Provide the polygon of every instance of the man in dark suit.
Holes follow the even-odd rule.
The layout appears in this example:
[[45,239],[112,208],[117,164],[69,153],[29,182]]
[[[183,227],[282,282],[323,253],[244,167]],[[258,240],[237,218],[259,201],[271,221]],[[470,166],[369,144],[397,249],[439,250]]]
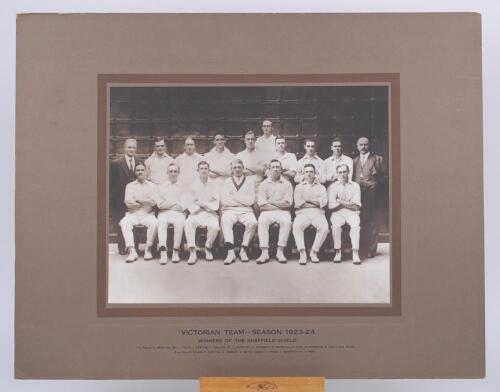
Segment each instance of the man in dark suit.
[[122,219],[125,214],[127,209],[124,203],[125,189],[127,184],[135,180],[135,176],[134,174],[136,163],[136,157],[137,141],[134,139],[126,139],[124,147],[124,155],[115,159],[110,162],[109,191],[109,201],[110,213],[113,223],[117,224],[118,242],[118,249],[120,254],[122,255],[126,254],[125,242],[123,237],[122,232],[118,226],[118,222]]
[[385,163],[383,157],[370,151],[370,143],[368,137],[360,137],[357,141],[357,149],[361,154],[353,159],[353,176],[352,180],[358,183],[361,189],[361,209],[360,218],[361,222],[360,245],[360,252],[363,257],[375,257],[377,249],[379,226],[376,220],[376,197],[377,191],[381,184],[385,180],[386,174]]

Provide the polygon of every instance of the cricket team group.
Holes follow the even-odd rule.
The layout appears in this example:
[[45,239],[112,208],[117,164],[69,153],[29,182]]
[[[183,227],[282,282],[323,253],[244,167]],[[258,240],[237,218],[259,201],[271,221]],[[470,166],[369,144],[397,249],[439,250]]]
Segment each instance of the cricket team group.
[[[318,253],[331,230],[335,253],[332,262],[342,262],[342,226],[348,224],[352,250],[352,262],[359,265],[365,257],[374,257],[377,249],[378,225],[374,220],[376,189],[387,174],[383,157],[370,151],[370,140],[366,137],[357,138],[356,145],[360,154],[353,159],[343,154],[341,139],[335,138],[331,143],[332,156],[324,160],[316,155],[316,140],[306,139],[304,144],[305,154],[299,161],[293,153],[286,151],[286,139],[281,136],[274,136],[272,122],[264,119],[260,138],[251,130],[244,134],[245,149],[234,155],[225,145],[226,139],[223,134],[215,135],[213,148],[203,156],[196,152],[195,141],[190,136],[185,140],[184,153],[174,159],[167,154],[165,139],[155,137],[153,153],[143,162],[136,159],[137,141],[132,138],[125,141],[125,154],[110,162],[110,213],[115,222],[119,222],[118,249],[128,263],[138,259],[134,238],[134,226],[145,226],[147,231],[144,260],[153,259],[153,247],[158,237],[159,264],[168,264],[167,243],[168,227],[173,226],[173,244],[170,262],[180,262],[179,250],[184,236],[189,250],[188,264],[195,264],[197,260],[195,237],[198,228],[206,228],[205,260],[214,261],[214,244],[221,242],[227,252],[223,264],[232,264],[237,260],[233,227],[238,222],[245,227],[238,257],[243,262],[249,261],[248,247],[257,231],[261,254],[255,262],[262,264],[270,261],[269,244],[269,230],[271,225],[279,225],[276,259],[281,263],[287,262],[284,251],[292,231],[301,265],[319,262]],[[306,251],[304,232],[310,225],[315,229],[315,238],[308,255]],[[331,229],[326,217],[330,216]]]

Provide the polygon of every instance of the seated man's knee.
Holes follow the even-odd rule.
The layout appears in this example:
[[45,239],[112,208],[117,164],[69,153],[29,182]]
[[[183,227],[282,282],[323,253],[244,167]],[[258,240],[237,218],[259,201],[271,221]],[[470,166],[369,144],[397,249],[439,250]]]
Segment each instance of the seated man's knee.
[[149,227],[153,229],[156,229],[158,227],[158,223],[157,220],[153,220],[155,221],[151,221],[149,224]]
[[233,224],[233,220],[232,217],[231,217],[226,214],[224,214],[221,218],[221,225],[224,225]]
[[325,222],[320,223],[317,227],[317,230],[320,231],[325,232],[323,231],[328,231],[328,224]]
[[258,219],[258,224],[261,225],[269,226],[271,224],[271,220],[267,217],[261,215],[263,214],[261,214]]
[[344,223],[342,222],[332,222],[331,230],[332,228],[332,230],[336,230],[341,229]]
[[207,224],[207,228],[208,230],[217,231],[220,229],[219,224],[214,222],[215,223],[211,223]]
[[119,226],[123,228],[133,227],[133,225],[130,221],[127,216],[126,216],[122,218],[119,223]]
[[246,221],[244,225],[245,227],[252,228],[257,226],[258,224],[256,219],[251,220],[247,221]]
[[185,224],[185,218],[180,218],[176,220],[173,223],[174,227],[183,227]]
[[168,225],[169,223],[169,221],[168,216],[162,215],[160,214],[157,219],[157,220],[159,224]]
[[291,217],[288,217],[280,219],[277,223],[279,223],[281,225],[291,225],[292,223]]
[[359,216],[355,216],[357,217],[352,218],[348,223],[351,227],[352,228],[358,228],[360,225],[360,221]]

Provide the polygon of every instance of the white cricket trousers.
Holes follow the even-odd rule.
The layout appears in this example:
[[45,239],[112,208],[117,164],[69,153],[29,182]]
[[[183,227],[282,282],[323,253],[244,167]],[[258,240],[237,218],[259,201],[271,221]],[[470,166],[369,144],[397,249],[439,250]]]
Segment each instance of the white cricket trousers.
[[223,211],[221,219],[221,225],[225,243],[234,244],[234,240],[233,227],[235,223],[239,222],[243,224],[245,228],[242,242],[242,246],[248,246],[250,242],[254,235],[257,228],[257,221],[253,212],[245,211],[227,210]]
[[140,225],[144,225],[147,229],[147,242],[146,244],[149,248],[152,245],[156,236],[158,223],[156,218],[153,213],[145,214],[136,213],[132,212],[127,212],[125,216],[121,220],[119,224],[124,238],[126,247],[135,247],[133,231],[134,226]]
[[258,220],[258,230],[259,244],[261,248],[269,248],[269,226],[275,223],[279,224],[278,246],[282,248],[286,246],[292,225],[290,212],[283,210],[276,210],[272,211],[262,211]]
[[179,250],[181,243],[186,219],[184,213],[177,211],[169,210],[159,211],[158,218],[158,236],[159,242],[158,246],[161,247],[162,246],[167,247],[167,240],[168,226],[172,223],[174,230],[173,249]]
[[296,211],[298,212],[293,223],[293,233],[298,251],[305,249],[304,230],[311,225],[316,229],[315,239],[313,244],[311,250],[318,253],[322,245],[325,240],[328,233],[328,223],[325,217],[323,209],[321,210],[310,208],[304,208],[306,209]]
[[346,222],[350,227],[350,234],[352,249],[359,250],[360,230],[360,220],[359,211],[353,211],[345,208],[341,208],[343,209],[333,212],[330,219],[332,226],[332,235],[334,244],[334,248],[337,250],[341,249],[341,237],[342,227]]
[[214,242],[217,237],[219,230],[219,221],[218,216],[214,213],[210,213],[206,211],[200,211],[196,213],[189,215],[186,220],[184,229],[186,238],[187,244],[189,248],[195,248],[196,229],[199,227],[203,227],[207,228],[207,237],[205,245],[206,248],[212,248]]

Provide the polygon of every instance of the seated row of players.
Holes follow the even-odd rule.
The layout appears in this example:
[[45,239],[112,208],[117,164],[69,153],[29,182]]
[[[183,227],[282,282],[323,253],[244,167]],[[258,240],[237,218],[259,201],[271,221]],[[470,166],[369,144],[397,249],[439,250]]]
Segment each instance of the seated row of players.
[[[315,165],[309,163],[304,165],[304,179],[294,190],[291,183],[282,176],[283,171],[281,161],[274,159],[269,162],[269,176],[257,187],[251,176],[246,176],[243,162],[236,157],[230,162],[231,176],[224,180],[220,189],[216,183],[209,180],[210,164],[205,161],[198,162],[198,180],[188,187],[183,187],[178,180],[180,172],[177,163],[170,163],[167,170],[168,180],[158,186],[146,178],[146,165],[138,163],[135,169],[136,180],[127,185],[125,193],[125,203],[128,209],[120,224],[128,251],[127,262],[134,262],[138,257],[134,244],[133,227],[140,224],[147,227],[147,240],[144,259],[152,259],[151,248],[158,230],[160,264],[167,264],[167,227],[172,224],[174,231],[172,262],[180,262],[179,251],[184,231],[190,252],[188,264],[196,263],[195,233],[198,227],[207,228],[207,237],[205,245],[206,260],[213,260],[212,248],[219,231],[219,216],[227,254],[224,264],[232,264],[235,260],[233,225],[239,221],[245,227],[239,258],[244,262],[249,261],[247,249],[257,229],[259,244],[262,251],[257,263],[261,264],[269,261],[269,226],[275,223],[279,225],[278,246],[276,257],[281,264],[288,262],[283,251],[287,243],[292,226],[290,207],[295,207],[295,218],[293,224],[293,233],[300,256],[299,263],[304,265],[308,262],[304,240],[304,230],[311,225],[317,230],[309,256],[312,262],[319,262],[318,253],[329,231],[324,208],[328,207],[331,211],[332,233],[335,251],[334,262],[341,262],[341,226],[346,223],[350,226],[350,233],[353,252],[353,263],[361,264],[358,252],[359,246],[361,194],[359,185],[349,179],[350,171],[348,164],[339,164],[336,169],[338,181],[332,184],[328,190],[318,181]],[[261,210],[257,221],[253,208],[256,201]],[[154,213],[154,206],[159,208],[158,218]]]

